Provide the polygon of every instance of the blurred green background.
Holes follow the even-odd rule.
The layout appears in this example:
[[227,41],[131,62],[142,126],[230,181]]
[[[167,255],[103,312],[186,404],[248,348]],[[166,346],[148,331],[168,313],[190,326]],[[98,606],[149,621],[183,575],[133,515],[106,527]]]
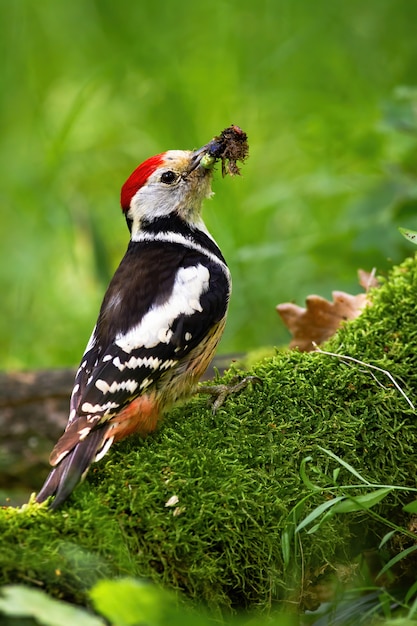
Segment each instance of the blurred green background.
[[113,1],[1,0],[0,137],[1,181],[0,281],[1,297],[0,338],[1,369],[77,365],[95,321],[104,290],[127,245],[128,234],[119,206],[119,187],[140,161],[165,149],[198,147],[231,123],[238,124],[248,133],[251,151],[240,178],[222,180],[219,172],[214,183],[215,197],[205,205],[206,220],[230,264],[235,282],[227,330],[220,349],[225,353],[287,342],[288,336],[275,311],[276,303],[293,300],[302,305],[309,292],[328,297],[334,288],[357,292],[356,268],[384,270],[413,252],[412,246],[399,236],[397,225],[417,229],[416,139],[417,81],[417,3],[406,0],[212,0],[208,2]]

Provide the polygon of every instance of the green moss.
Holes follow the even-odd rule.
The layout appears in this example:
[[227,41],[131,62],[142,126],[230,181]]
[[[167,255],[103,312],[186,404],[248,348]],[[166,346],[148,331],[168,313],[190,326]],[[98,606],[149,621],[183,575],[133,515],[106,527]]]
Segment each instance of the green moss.
[[[214,606],[266,606],[273,599],[291,595],[298,556],[294,545],[289,566],[284,567],[281,540],[291,509],[310,492],[300,477],[300,464],[305,457],[312,456],[312,481],[325,487],[336,465],[318,446],[330,449],[375,483],[415,486],[417,459],[417,430],[414,412],[386,376],[368,369],[317,353],[281,352],[255,365],[252,372],[264,382],[229,399],[214,416],[202,396],[172,411],[157,434],[143,441],[132,438],[116,447],[96,466],[64,507],[53,514],[34,504],[22,510],[5,509],[0,512],[0,583],[30,582],[44,586],[52,594],[79,601],[94,581],[103,576],[131,575],[150,578]],[[347,323],[325,348],[382,367],[391,373],[411,399],[417,387],[416,261],[410,258],[392,271],[387,281],[372,294],[373,302],[356,321]],[[348,557],[351,529],[344,516],[335,517],[314,535],[301,534],[304,571]],[[324,494],[317,490],[305,504],[303,514],[324,501]],[[399,503],[394,497],[381,505],[388,512]],[[338,482],[353,482],[349,473],[342,469]],[[173,506],[165,506],[173,495],[179,499]],[[363,513],[351,516],[352,521],[363,518]]]

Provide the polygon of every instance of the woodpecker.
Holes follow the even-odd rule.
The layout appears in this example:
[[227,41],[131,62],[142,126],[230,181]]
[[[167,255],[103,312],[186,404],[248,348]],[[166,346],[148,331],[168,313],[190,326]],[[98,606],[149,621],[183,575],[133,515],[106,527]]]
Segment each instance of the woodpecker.
[[175,403],[191,395],[211,360],[224,330],[231,288],[230,272],[221,251],[206,227],[201,214],[203,200],[212,195],[211,186],[214,165],[219,153],[219,137],[196,151],[171,150],[150,158],[137,167],[121,188],[121,205],[130,233],[128,248],[105,293],[98,318],[75,378],[67,427],[51,453],[50,462],[53,468],[36,498],[39,503],[54,495],[51,508],[59,507],[86,474],[92,462],[100,460],[114,443],[133,433],[145,436],[155,430],[164,412]]

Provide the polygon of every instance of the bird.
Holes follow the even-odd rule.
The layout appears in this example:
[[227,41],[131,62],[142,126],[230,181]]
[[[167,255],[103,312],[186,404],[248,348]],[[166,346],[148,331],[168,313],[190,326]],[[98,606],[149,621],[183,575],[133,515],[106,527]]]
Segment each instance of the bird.
[[69,419],[65,430],[53,449],[49,459],[52,469],[36,497],[38,504],[46,501],[51,509],[59,508],[84,478],[93,462],[99,461],[114,443],[134,433],[144,437],[156,429],[164,413],[174,404],[192,395],[211,360],[224,330],[231,291],[231,275],[223,254],[203,221],[202,206],[204,200],[213,195],[211,188],[214,166],[224,146],[223,139],[216,138],[198,150],[170,150],[147,159],[134,170],[121,188],[121,206],[130,234],[128,247],[105,293],[97,320],[77,371],[70,401]]

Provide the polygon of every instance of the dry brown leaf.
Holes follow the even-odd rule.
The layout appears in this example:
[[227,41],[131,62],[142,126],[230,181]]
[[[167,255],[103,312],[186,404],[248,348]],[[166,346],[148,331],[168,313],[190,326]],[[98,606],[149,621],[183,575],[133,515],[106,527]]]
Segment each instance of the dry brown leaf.
[[364,288],[367,293],[370,288],[379,287],[379,282],[375,275],[375,267],[370,273],[365,270],[361,269],[358,270],[358,277],[360,286]]
[[[290,348],[297,348],[302,351],[312,351],[315,344],[319,345],[332,336],[344,321],[353,319],[359,316],[363,308],[368,302],[367,293],[353,295],[340,291],[334,291],[332,294],[333,302],[316,295],[311,295],[306,298],[306,308],[290,303],[282,303],[275,308],[292,335],[292,339],[289,345]],[[369,273],[359,270],[359,280],[361,285],[367,289],[377,284],[373,273]]]

